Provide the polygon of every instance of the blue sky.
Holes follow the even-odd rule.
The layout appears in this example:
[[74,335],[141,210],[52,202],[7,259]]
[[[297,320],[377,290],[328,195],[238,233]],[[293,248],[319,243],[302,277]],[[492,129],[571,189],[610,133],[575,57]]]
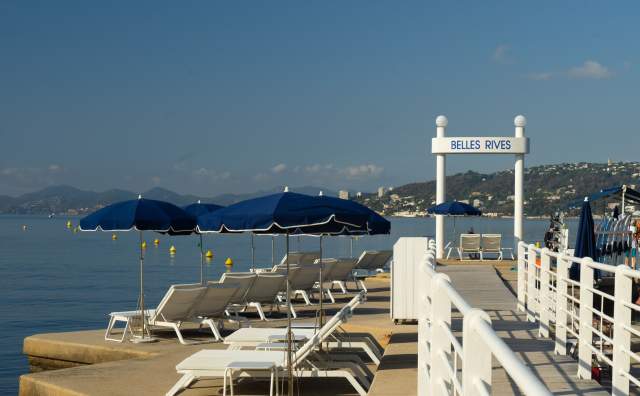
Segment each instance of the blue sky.
[[[638,5],[632,2],[600,3],[517,2],[333,1],[311,2],[52,2],[2,1],[0,11],[0,193],[13,195],[60,183],[98,190],[116,187],[142,191],[157,185],[183,192],[211,195],[227,192],[248,192],[279,185],[312,185],[359,190],[433,179],[436,161],[429,153],[436,115],[447,114],[450,135],[513,135],[513,117],[520,112],[528,117],[527,135],[532,139],[527,165],[571,161],[635,160],[640,147],[636,123],[640,91]],[[512,157],[452,157],[448,162],[448,173],[468,170],[490,171],[512,167]]]

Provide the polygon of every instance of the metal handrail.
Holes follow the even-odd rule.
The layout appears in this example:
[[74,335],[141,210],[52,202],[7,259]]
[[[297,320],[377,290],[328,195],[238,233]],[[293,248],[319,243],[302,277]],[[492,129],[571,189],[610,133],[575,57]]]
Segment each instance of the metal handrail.
[[[420,267],[426,279],[426,287],[420,290],[423,294],[417,299],[422,305],[418,326],[419,342],[418,350],[419,356],[418,395],[458,394],[463,395],[487,395],[491,393],[492,357],[500,362],[509,376],[522,392],[529,395],[547,395],[551,394],[530,368],[525,365],[522,361],[497,334],[491,325],[491,320],[486,312],[472,307],[460,294],[451,283],[447,275],[435,272],[435,245],[430,243],[430,248]],[[450,325],[452,310],[454,306],[463,318],[462,343],[453,333]],[[461,358],[463,368],[456,368],[457,355]],[[449,356],[453,361],[452,367]]]
[[[590,379],[593,357],[612,367],[612,395],[628,395],[631,382],[640,388],[640,379],[631,374],[630,358],[636,359],[640,357],[631,350],[631,336],[640,337],[640,332],[631,326],[631,312],[640,312],[640,308],[631,301],[633,279],[640,279],[640,271],[621,265],[615,266],[594,261],[590,257],[578,258],[521,242],[518,245],[518,309],[527,313],[530,321],[539,321],[540,335],[550,337],[547,330],[552,322],[556,325],[555,339],[556,353],[563,355],[567,353],[567,332],[577,338],[578,352],[578,370],[576,374],[579,378]],[[615,285],[613,294],[595,288],[594,269],[614,274]],[[580,266],[580,280],[572,280],[569,276],[569,267],[574,264]],[[604,300],[612,301],[614,306],[613,315],[604,312]],[[540,256],[539,277],[530,265]],[[556,259],[555,279],[551,280],[552,269],[549,264],[552,257]],[[607,335],[603,327],[605,321],[613,330],[613,336]],[[567,292],[570,286],[574,292],[579,286],[579,298]],[[594,295],[600,298],[600,307],[593,307]],[[610,353],[604,351],[604,344],[611,345]],[[579,324],[576,329],[572,327],[576,320]],[[594,318],[598,323],[597,327],[593,325]],[[555,309],[549,305],[552,301],[555,305]],[[571,319],[571,325],[567,325],[567,319]],[[546,294],[546,299],[537,297]],[[551,287],[550,282],[555,282],[555,286]],[[543,316],[543,312],[552,314]],[[573,311],[578,310],[577,316]]]

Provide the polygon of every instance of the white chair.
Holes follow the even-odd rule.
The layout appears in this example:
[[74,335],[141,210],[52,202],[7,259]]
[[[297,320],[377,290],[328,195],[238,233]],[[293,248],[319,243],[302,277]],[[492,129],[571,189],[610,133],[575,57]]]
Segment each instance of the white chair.
[[238,315],[238,311],[246,309],[245,296],[253,284],[256,278],[256,274],[248,272],[229,272],[222,275],[219,281],[220,284],[233,285],[237,288],[237,292],[232,297],[229,302],[225,313],[229,316],[235,315],[234,319],[238,321],[246,321],[246,318],[242,318]]
[[[297,252],[289,252],[289,264],[309,265],[314,263],[318,259],[320,258],[320,251]],[[281,259],[280,265],[286,265],[287,255],[286,255]]]
[[329,293],[333,287],[333,286],[337,285],[341,290],[343,294],[347,293],[346,283],[351,277],[352,272],[357,264],[357,260],[348,258],[339,258],[331,270],[324,278],[326,281],[331,282],[329,289]]
[[[145,310],[145,315],[150,328],[157,327],[161,327],[170,328],[174,330],[181,344],[187,344],[184,339],[181,333],[180,328],[183,323],[209,324],[216,339],[221,339],[212,321],[205,319],[198,318],[194,313],[194,308],[200,301],[207,291],[207,286],[201,286],[193,287],[181,285],[182,286],[171,286],[159,304],[156,309]],[[110,313],[110,320],[105,335],[105,340],[122,342],[126,337],[128,332],[132,332],[131,328],[133,323],[139,323],[140,311],[115,312]],[[121,338],[112,338],[112,332],[117,322],[125,322],[125,327]]]
[[[314,251],[310,252],[289,252],[289,266],[298,265],[310,265],[314,263],[320,256],[319,251]],[[280,263],[273,266],[274,267],[261,268],[257,268],[252,270],[252,272],[278,272],[282,268],[286,267],[286,261],[287,255],[284,255]]]
[[[280,291],[285,287],[286,276],[276,273],[258,273],[252,285],[247,292],[244,298],[246,305],[256,308],[261,320],[267,320],[262,305],[267,304],[273,307],[273,305],[277,303],[277,297]],[[292,314],[295,318],[296,316],[295,311],[291,308]]]
[[498,260],[503,260],[503,254],[501,244],[501,240],[502,234],[482,234],[482,243],[481,250],[483,257],[489,254],[496,254]]
[[[275,350],[202,350],[184,360],[176,366],[176,371],[182,375],[181,379],[167,392],[166,396],[172,396],[184,389],[197,380],[205,378],[220,378],[226,375],[230,366],[235,370],[238,376],[253,378],[273,378],[273,374],[268,370],[250,370],[261,362],[267,367],[271,363],[281,372],[285,371],[288,367],[286,356],[279,345],[273,345]],[[293,353],[291,364],[294,376],[300,378],[317,378],[322,377],[345,378],[361,396],[365,396],[370,385],[367,370],[356,363],[350,361],[336,360],[328,361],[322,360],[314,360],[311,356],[327,337],[351,315],[353,309],[349,306],[345,306],[320,329]],[[247,362],[246,370],[237,362]],[[268,349],[269,345],[262,347]]]
[[[313,288],[319,279],[319,266],[315,264],[297,265],[290,265],[290,274],[289,279],[292,296],[292,300],[298,296],[302,297],[306,305],[312,305],[309,294],[313,292]],[[279,266],[276,271],[277,273],[284,274],[286,273],[286,266]],[[284,291],[280,295],[280,301],[284,301]]]
[[214,334],[217,341],[222,339],[217,325],[223,323],[225,312],[229,302],[239,289],[233,285],[226,285],[212,282],[208,282],[206,291],[195,304],[192,313],[196,317],[201,319],[201,323],[209,326]]
[[[483,259],[481,245],[481,234],[460,234],[460,243],[457,249],[458,253],[459,259],[462,260],[464,255],[476,254],[479,255],[481,262]],[[471,259],[471,256],[468,257]]]
[[[353,272],[353,280],[357,289],[359,284],[361,289],[367,291],[363,280],[368,276],[370,271],[376,271],[377,269],[384,268],[388,261],[393,257],[393,250],[384,250],[382,251],[364,251],[359,257]],[[364,274],[361,272],[364,271]]]
[[[249,347],[256,347],[263,343],[286,342],[287,328],[256,328],[252,327],[239,329],[224,339],[224,343],[229,345],[229,349],[237,349]],[[371,338],[367,337],[357,337],[347,334],[342,334],[339,330],[338,326],[322,345],[328,350],[351,349],[359,349],[366,353],[374,364],[378,365],[382,356],[383,352]],[[314,327],[300,328],[293,326],[292,331],[294,341],[298,343],[306,341],[317,333],[318,329]],[[346,305],[354,311],[364,299],[364,292],[360,292]]]

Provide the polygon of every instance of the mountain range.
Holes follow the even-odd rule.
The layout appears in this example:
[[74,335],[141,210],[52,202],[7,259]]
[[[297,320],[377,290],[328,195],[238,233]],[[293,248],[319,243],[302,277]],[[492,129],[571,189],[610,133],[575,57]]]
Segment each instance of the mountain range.
[[[88,191],[65,185],[47,187],[41,190],[14,197],[4,195],[0,195],[0,213],[9,214],[80,214],[89,212],[115,202],[137,198],[138,194],[130,191],[119,189],[112,189],[101,192]],[[272,189],[244,194],[223,194],[211,197],[207,197],[188,194],[182,194],[160,187],[153,188],[140,194],[145,198],[161,200],[173,203],[179,206],[184,206],[198,201],[226,206],[242,200],[283,191],[284,187],[279,186]],[[316,195],[321,191],[326,195],[336,196],[336,192],[318,187],[308,186],[303,186],[289,190],[305,194]]]
[[[635,190],[640,184],[640,162],[623,162],[593,163],[579,162],[535,166],[526,169],[524,177],[524,213],[529,216],[547,216],[558,210],[567,211],[569,204],[604,189],[625,184]],[[480,208],[486,216],[513,215],[514,171],[510,169],[491,173],[480,173],[473,170],[446,177],[446,199],[466,202]],[[355,199],[386,215],[423,215],[427,208],[435,204],[436,182],[432,181],[412,183],[397,187],[379,196],[375,194],[365,194]],[[605,205],[617,201],[612,198],[592,203],[592,207],[600,213]],[[628,204],[627,210],[636,210],[640,209]]]
[[[534,166],[525,170],[524,184],[525,194],[524,210],[526,215],[533,216],[547,215],[556,210],[566,208],[567,204],[604,188],[625,184],[633,188],[640,184],[640,162],[592,163],[582,162]],[[54,186],[16,197],[0,196],[0,213],[27,214],[83,214],[114,202],[136,198],[138,194],[130,191],[115,189],[99,192],[88,191],[69,186]],[[511,215],[513,210],[513,194],[514,172],[510,169],[491,173],[482,173],[471,171],[447,176],[447,199],[465,201],[480,208],[488,215]],[[435,203],[435,180],[405,184],[381,195],[370,193],[364,193],[354,199],[385,215],[423,215],[426,209]],[[272,189],[245,194],[225,194],[209,197],[203,197],[190,194],[180,194],[170,190],[157,187],[142,193],[145,198],[164,200],[182,206],[199,201],[227,205],[246,199],[282,191],[283,187],[279,186]],[[316,196],[321,189],[324,194],[335,196],[337,192],[314,186],[304,186],[290,190]]]

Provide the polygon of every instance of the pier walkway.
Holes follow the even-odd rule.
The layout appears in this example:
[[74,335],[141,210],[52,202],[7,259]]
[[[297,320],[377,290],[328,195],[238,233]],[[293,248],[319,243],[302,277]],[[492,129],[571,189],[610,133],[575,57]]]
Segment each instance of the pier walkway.
[[[538,324],[527,322],[525,314],[516,311],[516,296],[508,289],[509,279],[502,280],[493,266],[485,262],[480,264],[439,265],[437,271],[449,275],[454,286],[468,303],[473,307],[485,310],[491,317],[493,327],[497,333],[535,373],[555,395],[609,395],[608,390],[593,380],[580,380],[576,377],[577,361],[570,356],[562,356],[554,354],[554,343],[552,339],[542,339],[538,337]],[[393,334],[377,372],[369,394],[374,396],[395,395],[409,396],[417,394],[417,334],[414,325],[409,332],[397,331]],[[492,378],[492,395],[505,395],[520,394],[520,392],[494,358]],[[462,329],[460,317],[453,313],[452,328],[456,337],[460,338]],[[501,268],[507,272],[508,268]]]

